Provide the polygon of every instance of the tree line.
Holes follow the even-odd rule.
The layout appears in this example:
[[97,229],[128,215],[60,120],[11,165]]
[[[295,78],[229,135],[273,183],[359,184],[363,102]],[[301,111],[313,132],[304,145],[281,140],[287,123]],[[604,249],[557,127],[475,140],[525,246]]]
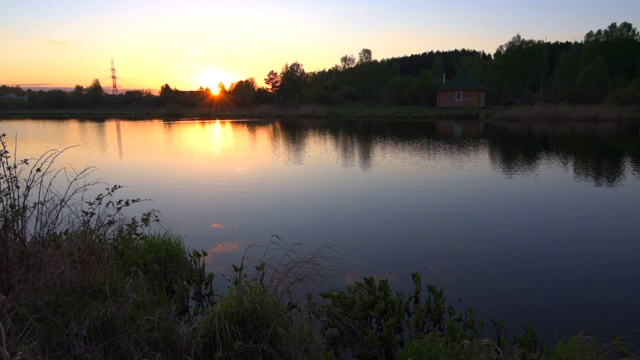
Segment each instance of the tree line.
[[[370,49],[362,49],[357,55],[347,54],[340,58],[340,63],[329,69],[307,72],[302,63],[295,61],[284,65],[279,71],[271,70],[265,77],[263,86],[251,78],[235,82],[227,89],[220,83],[217,96],[213,96],[210,89],[201,87],[198,91],[181,91],[165,83],[157,95],[142,91],[130,91],[117,95],[106,95],[96,79],[87,89],[79,85],[70,93],[59,90],[41,91],[24,90],[18,87],[0,86],[0,95],[11,94],[26,97],[23,106],[32,108],[51,107],[133,106],[138,105],[162,107],[171,104],[187,107],[246,107],[264,104],[297,104],[312,103],[330,105],[354,103],[396,105],[435,106],[437,86],[459,74],[469,75],[487,86],[489,90],[487,101],[489,105],[531,104],[535,102],[636,105],[640,103],[640,34],[632,24],[612,22],[607,28],[587,32],[582,41],[550,42],[524,38],[518,34],[496,49],[493,55],[474,50],[433,51],[394,58],[375,60]],[[0,107],[16,106],[15,102],[0,102]]]

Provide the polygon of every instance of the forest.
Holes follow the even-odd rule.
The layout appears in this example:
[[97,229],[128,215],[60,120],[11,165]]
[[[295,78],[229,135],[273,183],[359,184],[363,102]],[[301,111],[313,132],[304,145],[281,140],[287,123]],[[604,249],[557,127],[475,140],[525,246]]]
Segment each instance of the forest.
[[445,81],[461,74],[468,75],[479,81],[489,89],[487,105],[494,106],[527,105],[537,103],[570,104],[611,104],[627,106],[640,104],[640,33],[630,22],[619,23],[613,22],[607,28],[587,32],[582,41],[550,42],[525,38],[517,34],[491,54],[474,50],[433,51],[394,58],[375,60],[370,49],[362,49],[357,56],[345,54],[333,68],[307,72],[299,61],[285,64],[279,71],[273,70],[266,74],[264,81],[251,78],[235,82],[227,89],[220,83],[217,95],[208,88],[201,88],[196,91],[182,91],[167,84],[162,85],[157,95],[149,91],[128,91],[118,94],[107,94],[97,78],[88,86],[76,85],[73,91],[23,89],[18,86],[0,85],[0,109],[84,108],[101,107],[138,107],[143,108],[172,106],[208,108],[222,107],[233,108],[251,107],[264,104],[283,105],[317,104],[326,105],[352,104],[406,106],[435,106],[437,87]]

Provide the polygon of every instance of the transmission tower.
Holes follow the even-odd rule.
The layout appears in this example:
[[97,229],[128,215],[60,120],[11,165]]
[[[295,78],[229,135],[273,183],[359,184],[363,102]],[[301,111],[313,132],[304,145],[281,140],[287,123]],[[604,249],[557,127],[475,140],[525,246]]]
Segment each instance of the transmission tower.
[[117,81],[116,70],[115,68],[113,59],[111,59],[111,69],[112,89],[112,94],[118,94]]

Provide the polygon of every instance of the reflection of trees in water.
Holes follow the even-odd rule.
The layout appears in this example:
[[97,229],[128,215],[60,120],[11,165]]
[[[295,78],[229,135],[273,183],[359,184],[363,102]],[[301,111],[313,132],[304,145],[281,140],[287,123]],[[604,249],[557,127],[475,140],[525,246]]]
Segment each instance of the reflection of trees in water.
[[[336,151],[340,155],[341,166],[346,167],[359,166],[362,171],[371,171],[376,151],[386,152],[391,151],[424,160],[425,159],[445,156],[449,159],[461,159],[478,153],[481,146],[480,142],[469,141],[470,137],[480,138],[482,127],[479,122],[461,122],[453,123],[449,122],[419,121],[377,121],[373,120],[357,121],[349,121],[296,120],[292,121],[278,121],[280,131],[291,151],[297,154],[299,158],[303,158],[304,142],[296,141],[305,133],[302,139],[306,140],[309,134],[314,133],[320,137],[329,137],[333,143]],[[444,138],[448,140],[437,140]]]
[[334,125],[329,132],[334,142],[336,151],[340,154],[342,167],[349,167],[354,166],[357,160],[361,170],[367,172],[371,170],[373,153],[374,141],[371,132],[364,130],[361,122],[342,122],[339,127]]
[[308,123],[304,122],[289,121],[287,122],[277,122],[273,125],[275,126],[273,139],[274,143],[280,142],[282,139],[282,144],[284,145],[288,160],[296,164],[300,164],[304,163],[304,158],[307,140],[308,140],[311,130]]
[[[640,180],[640,141],[637,141],[632,147],[629,155],[630,159],[630,165],[632,169],[635,176]],[[630,134],[636,133],[637,139],[640,139],[640,125],[636,124],[630,132]]]
[[382,156],[388,152],[405,155],[409,161],[442,160],[461,163],[472,161],[487,148],[491,166],[508,176],[535,174],[545,161],[552,161],[572,170],[578,180],[591,182],[598,186],[616,186],[624,179],[627,162],[636,176],[640,177],[640,133],[638,124],[612,123],[532,122],[498,123],[442,121],[350,121],[294,120],[273,122],[274,142],[284,144],[289,159],[296,163],[303,163],[307,142],[311,136],[332,140],[343,167],[359,166],[362,171],[372,171],[374,156],[378,153]]
[[[436,138],[436,122],[369,121],[349,121],[347,122],[329,122],[325,124],[328,132],[334,141],[336,149],[340,155],[342,166],[347,167],[354,166],[357,159],[361,171],[371,171],[373,166],[373,159],[376,151],[383,153],[394,152],[423,159],[438,152],[442,154],[443,144],[437,144],[427,140]],[[449,153],[455,153],[450,148]]]
[[536,172],[542,157],[542,153],[548,151],[548,142],[546,138],[541,141],[534,136],[530,129],[524,129],[518,132],[499,126],[491,124],[486,124],[484,133],[488,140],[488,148],[491,165],[501,170],[505,175],[509,176],[531,174]]
[[572,151],[573,159],[573,169],[575,177],[580,180],[589,181],[593,182],[596,186],[616,186],[623,180],[626,168],[626,159],[625,142],[621,135],[617,136],[605,133],[598,133],[593,130],[581,135],[580,139],[574,140],[570,149],[565,150]]
[[511,123],[487,124],[484,135],[488,138],[492,164],[508,175],[535,172],[540,162],[547,157],[565,164],[572,164],[574,173],[577,179],[592,182],[598,186],[616,186],[624,179],[627,156],[632,164],[637,162],[638,157],[634,154],[640,143],[637,125],[614,123],[560,123],[534,122],[532,123]]
[[334,138],[335,142],[335,146],[337,151],[340,155],[341,159],[341,165],[344,167],[351,167],[355,165],[355,162],[357,150],[357,135],[352,133],[341,132]]
[[600,186],[614,187],[620,183],[624,178],[624,174],[625,166],[624,157],[607,159],[602,157],[598,157],[587,163],[583,163],[581,159],[576,159],[574,166],[574,173],[577,179],[588,181],[593,181],[595,185]]

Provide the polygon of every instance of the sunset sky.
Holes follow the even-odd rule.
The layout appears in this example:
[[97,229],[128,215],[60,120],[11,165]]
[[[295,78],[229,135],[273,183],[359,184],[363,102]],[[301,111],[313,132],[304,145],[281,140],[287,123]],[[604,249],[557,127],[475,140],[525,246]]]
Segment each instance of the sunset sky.
[[233,1],[150,1],[0,0],[0,84],[13,85],[45,84],[49,86],[71,87],[77,84],[87,86],[97,77],[106,91],[111,87],[110,59],[115,61],[119,87],[123,89],[150,89],[155,92],[165,83],[182,90],[196,89],[200,86],[215,88],[221,80],[227,87],[231,82],[253,77],[260,86],[269,70],[279,71],[285,63],[299,61],[307,71],[329,69],[340,62],[340,57],[348,53],[356,56],[362,48],[370,48],[376,60],[432,51],[468,48],[491,53],[519,32],[524,38],[553,41],[581,40],[586,32],[606,27],[613,22],[630,22],[636,27],[640,26],[640,1],[634,0],[531,0],[385,1],[292,1],[288,0],[272,1],[243,0]]

